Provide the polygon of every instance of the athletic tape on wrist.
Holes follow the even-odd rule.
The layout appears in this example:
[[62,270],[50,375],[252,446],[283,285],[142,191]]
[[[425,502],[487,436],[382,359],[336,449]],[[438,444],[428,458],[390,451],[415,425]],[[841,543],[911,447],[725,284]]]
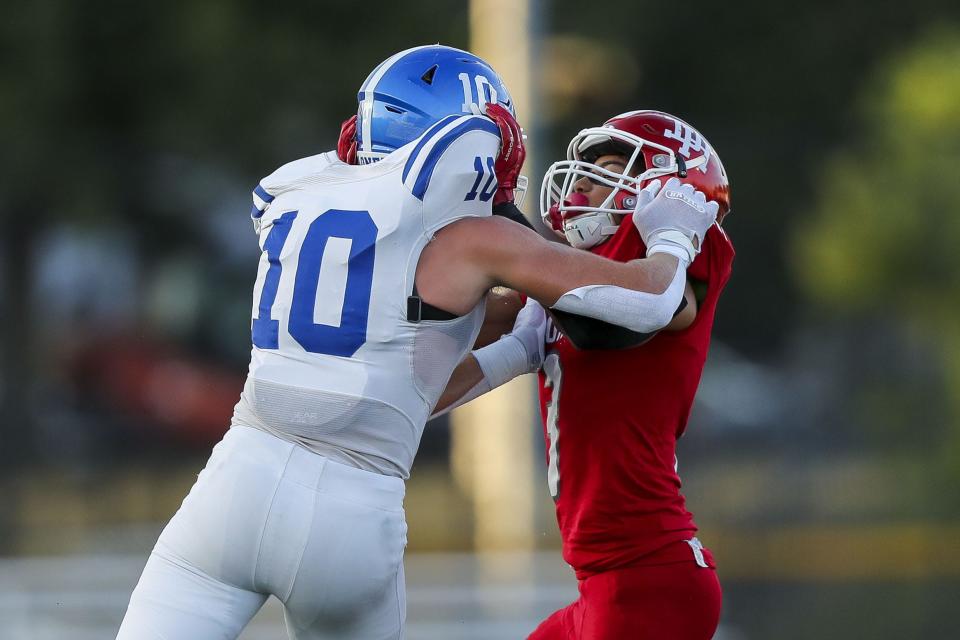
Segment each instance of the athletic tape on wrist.
[[495,388],[527,372],[529,365],[529,357],[522,341],[516,337],[508,334],[503,336],[500,340],[472,352],[491,387]]

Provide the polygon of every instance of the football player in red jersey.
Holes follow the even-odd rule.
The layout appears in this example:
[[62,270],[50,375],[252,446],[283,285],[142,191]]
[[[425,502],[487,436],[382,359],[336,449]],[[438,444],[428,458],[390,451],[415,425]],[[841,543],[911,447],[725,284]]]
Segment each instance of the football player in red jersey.
[[[639,332],[551,309],[540,379],[540,398],[547,449],[547,476],[563,540],[563,557],[577,572],[580,598],[544,621],[529,637],[534,640],[593,639],[709,640],[718,627],[721,593],[711,553],[695,538],[697,528],[681,494],[675,452],[677,439],[683,434],[707,354],[717,301],[730,275],[735,250],[719,224],[730,207],[729,182],[719,158],[700,132],[678,118],[656,111],[635,111],[611,118],[601,127],[582,130],[570,143],[566,159],[551,166],[543,182],[541,207],[545,221],[573,246],[621,262],[646,256],[646,249],[629,215],[652,181],[676,178],[720,205],[716,224],[708,230],[697,257],[688,265],[682,299],[674,314],[653,331]],[[539,339],[542,314],[533,302],[522,311],[512,334],[474,353],[455,374],[442,406],[463,394],[467,399],[490,387],[463,373],[478,370],[499,382],[505,377],[503,363],[517,341],[525,344]],[[538,362],[513,364],[513,375],[531,370]]]

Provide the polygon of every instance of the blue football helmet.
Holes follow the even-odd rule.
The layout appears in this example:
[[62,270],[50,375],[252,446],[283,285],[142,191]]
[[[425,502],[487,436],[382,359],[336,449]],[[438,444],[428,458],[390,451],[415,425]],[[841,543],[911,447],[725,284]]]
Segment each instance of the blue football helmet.
[[499,75],[482,59],[469,52],[442,45],[429,45],[412,48],[395,54],[376,67],[363,83],[358,94],[357,141],[357,163],[364,164],[374,162],[417,138],[436,122],[452,114],[484,113],[486,103],[499,103],[515,115],[512,99]]

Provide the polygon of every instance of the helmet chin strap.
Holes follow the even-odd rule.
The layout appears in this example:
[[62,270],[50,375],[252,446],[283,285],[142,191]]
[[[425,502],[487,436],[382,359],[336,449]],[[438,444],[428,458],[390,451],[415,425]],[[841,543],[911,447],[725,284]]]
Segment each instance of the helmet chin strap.
[[566,239],[571,246],[578,249],[589,249],[601,243],[616,233],[618,227],[612,213],[588,213],[566,221],[563,226]]

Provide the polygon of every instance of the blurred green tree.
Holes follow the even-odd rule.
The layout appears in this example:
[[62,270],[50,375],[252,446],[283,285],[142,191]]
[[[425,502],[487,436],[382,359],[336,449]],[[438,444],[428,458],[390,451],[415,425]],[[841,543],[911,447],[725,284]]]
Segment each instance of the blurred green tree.
[[960,74],[960,30],[939,28],[922,37],[915,46],[883,63],[863,94],[864,128],[857,142],[840,150],[821,167],[816,208],[808,220],[797,226],[794,247],[794,270],[806,291],[832,310],[899,317],[907,327],[935,344],[942,361],[951,411],[946,461],[954,479],[960,476],[960,266],[955,249],[960,238]]

